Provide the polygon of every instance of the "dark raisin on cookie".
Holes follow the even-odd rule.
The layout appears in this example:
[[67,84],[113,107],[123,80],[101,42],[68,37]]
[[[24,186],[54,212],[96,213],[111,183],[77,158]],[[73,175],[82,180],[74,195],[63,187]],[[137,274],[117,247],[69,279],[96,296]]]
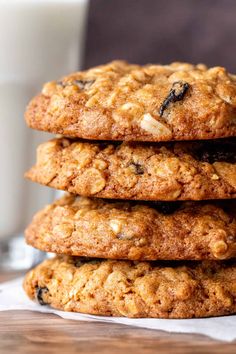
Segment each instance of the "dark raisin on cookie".
[[93,84],[96,81],[94,80],[75,80],[71,83],[76,85],[82,90],[86,90],[90,88]]
[[65,83],[62,81],[57,81],[56,83],[57,85],[63,87],[64,89],[67,85],[67,83]]
[[85,90],[90,88],[95,81],[96,80],[75,80],[71,82],[70,81],[66,82],[61,81],[57,81],[57,85],[58,85],[64,88],[67,86],[74,85],[78,86],[81,90]]
[[141,164],[132,162],[129,166],[131,166],[133,168],[136,175],[140,175],[144,174],[144,169],[142,165]]
[[152,202],[151,206],[157,210],[159,212],[166,215],[171,214],[178,210],[180,208],[180,204],[182,203],[174,202],[167,202],[155,201],[157,202]]
[[45,305],[48,304],[44,301],[43,297],[45,293],[46,294],[49,291],[47,287],[36,287],[35,292],[36,290],[36,298],[39,304],[41,305]]
[[171,89],[168,95],[163,102],[161,106],[159,111],[159,115],[162,116],[164,112],[168,107],[170,103],[172,103],[183,100],[184,97],[186,93],[190,86],[188,83],[180,81],[178,81],[173,84]]
[[221,162],[236,163],[236,144],[232,141],[220,141],[222,142],[216,141],[218,142],[208,142],[200,146],[195,152],[195,156],[199,161],[208,163]]

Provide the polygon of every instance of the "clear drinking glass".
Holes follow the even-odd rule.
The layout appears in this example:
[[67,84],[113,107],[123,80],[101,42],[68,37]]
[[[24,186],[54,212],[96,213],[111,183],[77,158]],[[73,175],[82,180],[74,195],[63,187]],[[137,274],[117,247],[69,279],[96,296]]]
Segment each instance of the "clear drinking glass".
[[23,230],[36,211],[44,205],[51,202],[55,192],[51,189],[25,181],[23,177],[24,172],[34,162],[37,144],[49,138],[48,134],[33,131],[26,127],[23,116],[26,105],[31,98],[39,91],[43,83],[60,77],[76,70],[80,67],[83,57],[88,5],[88,0],[0,0],[0,151],[0,267],[19,269],[28,268],[41,259],[42,253],[26,246],[23,239]]

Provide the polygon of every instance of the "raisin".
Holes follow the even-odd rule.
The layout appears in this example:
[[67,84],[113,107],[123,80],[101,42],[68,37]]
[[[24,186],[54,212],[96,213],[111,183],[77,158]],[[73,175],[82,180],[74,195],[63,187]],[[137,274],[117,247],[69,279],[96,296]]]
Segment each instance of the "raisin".
[[144,174],[144,169],[141,164],[132,162],[130,165],[131,166],[132,166],[136,175],[140,175]]
[[162,202],[158,201],[156,202],[152,202],[153,205],[152,206],[156,209],[163,214],[167,215],[170,214],[174,213],[175,211],[179,209],[180,205],[180,203],[176,202]]
[[168,107],[170,103],[172,103],[183,100],[184,97],[186,93],[190,86],[188,83],[180,81],[178,81],[173,84],[171,89],[168,95],[163,102],[161,106],[159,111],[159,115],[162,116],[164,112]]
[[208,142],[208,143],[201,146],[200,147],[200,148],[195,151],[195,156],[199,161],[211,163],[211,164],[215,162],[221,162],[236,163],[236,161],[235,144],[233,143],[223,141],[221,142]]
[[63,88],[67,86],[67,83],[63,83],[63,81],[58,81],[55,83],[59,86],[63,87]]
[[74,85],[78,86],[81,90],[85,90],[90,88],[95,81],[96,80],[75,80],[71,82],[69,82],[57,81],[57,85],[62,86],[64,88],[68,86]]
[[45,305],[47,304],[43,299],[44,294],[45,294],[49,291],[47,287],[36,287],[36,298],[39,304],[41,305]]
[[78,86],[81,90],[85,90],[90,88],[93,84],[96,81],[94,80],[75,80],[71,83]]

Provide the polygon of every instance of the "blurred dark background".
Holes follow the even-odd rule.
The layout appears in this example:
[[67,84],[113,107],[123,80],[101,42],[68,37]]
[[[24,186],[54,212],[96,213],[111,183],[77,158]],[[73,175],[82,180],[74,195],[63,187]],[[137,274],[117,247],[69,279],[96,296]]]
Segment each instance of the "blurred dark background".
[[236,0],[91,0],[88,25],[86,52],[84,66],[85,68],[107,62],[113,59],[125,59],[131,62],[143,64],[148,62],[157,63],[168,63],[172,61],[187,61],[195,63],[202,62],[210,66],[219,65],[225,66],[230,72],[236,72]]

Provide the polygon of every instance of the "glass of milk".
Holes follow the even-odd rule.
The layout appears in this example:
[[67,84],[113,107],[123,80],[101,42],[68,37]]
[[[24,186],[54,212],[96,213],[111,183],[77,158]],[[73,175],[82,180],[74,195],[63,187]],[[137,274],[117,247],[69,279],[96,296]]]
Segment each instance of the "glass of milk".
[[0,0],[0,198],[0,267],[6,266],[10,268],[25,268],[30,266],[41,257],[41,254],[23,243],[23,230],[36,211],[53,200],[53,190],[24,180],[23,174],[34,162],[37,145],[44,140],[49,139],[50,135],[34,131],[27,128],[23,118],[25,108],[30,99],[39,92],[43,83],[63,76],[80,68],[83,57],[88,7],[88,0]]

